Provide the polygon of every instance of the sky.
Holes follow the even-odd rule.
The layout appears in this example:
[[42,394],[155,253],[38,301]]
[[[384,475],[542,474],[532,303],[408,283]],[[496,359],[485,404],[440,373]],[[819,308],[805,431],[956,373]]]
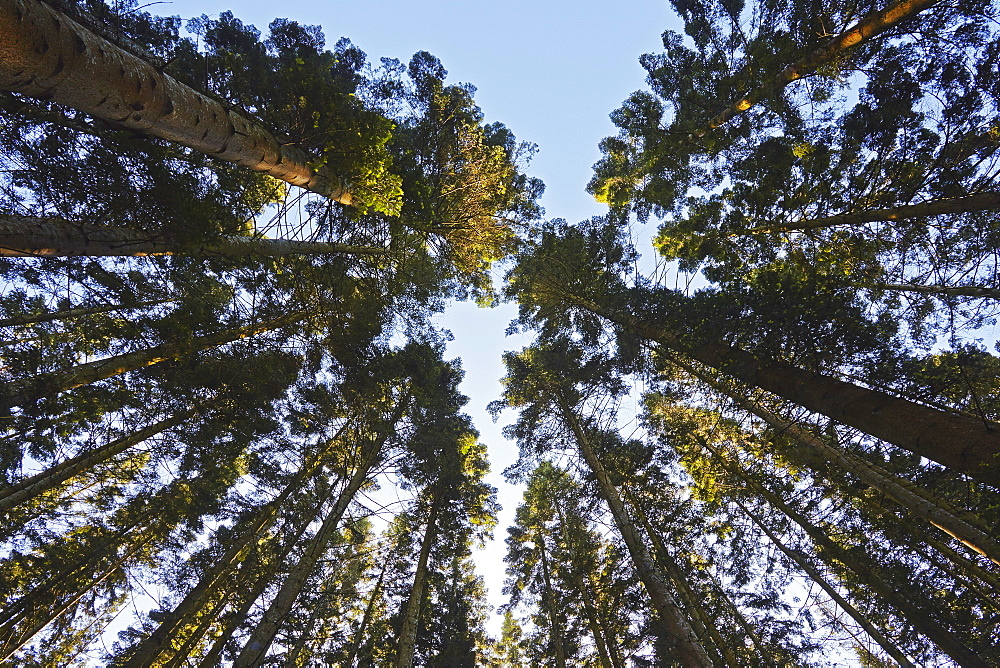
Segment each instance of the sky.
[[[665,0],[622,0],[616,3],[591,0],[437,0],[431,3],[408,0],[353,0],[349,2],[309,2],[289,0],[279,4],[254,0],[183,0],[148,4],[147,11],[186,18],[232,10],[236,17],[266,33],[268,22],[277,17],[323,26],[329,47],[344,35],[376,62],[383,56],[406,61],[420,49],[438,56],[449,73],[449,82],[471,83],[477,87],[476,99],[488,122],[501,121],[521,140],[536,144],[539,149],[526,172],[546,182],[543,204],[547,218],[563,218],[573,223],[606,212],[585,190],[593,165],[600,157],[598,142],[616,131],[607,116],[632,92],[644,86],[644,72],[638,62],[640,54],[661,50],[661,32],[681,25]],[[467,409],[488,448],[493,471],[488,481],[498,488],[498,499],[503,507],[493,542],[476,555],[477,569],[485,578],[492,606],[502,604],[506,527],[511,524],[523,490],[505,483],[501,472],[517,459],[516,445],[503,439],[501,428],[516,418],[509,410],[495,424],[485,409],[501,393],[502,351],[517,350],[531,342],[529,336],[504,337],[506,328],[517,312],[512,304],[483,310],[470,303],[457,303],[437,320],[455,336],[448,346],[447,358],[460,357],[466,374],[461,389],[470,399]],[[495,635],[499,630],[499,617],[488,626]]]

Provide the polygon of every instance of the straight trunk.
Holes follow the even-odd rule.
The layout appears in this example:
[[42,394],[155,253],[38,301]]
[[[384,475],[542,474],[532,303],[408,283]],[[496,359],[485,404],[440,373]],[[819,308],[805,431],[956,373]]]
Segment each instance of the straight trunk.
[[763,666],[775,666],[774,661],[770,654],[765,652],[765,645],[749,621],[736,604],[730,599],[722,585],[710,570],[706,570],[707,575],[712,581],[716,589],[720,594],[720,599],[724,606],[730,610],[737,621],[738,625],[742,628],[753,645],[756,651],[756,656],[760,658]]
[[384,563],[378,579],[373,588],[365,608],[365,611],[355,635],[350,654],[344,668],[353,668],[359,655],[364,639],[365,633],[375,607],[375,603],[378,598],[390,561],[388,558]]
[[298,311],[264,322],[197,337],[190,340],[164,343],[154,347],[117,355],[103,359],[81,364],[65,370],[46,373],[8,383],[5,396],[0,401],[0,411],[15,406],[28,406],[41,398],[163,362],[176,359],[191,353],[205,350],[296,323],[305,317],[305,311]]
[[586,463],[596,477],[601,493],[611,512],[616,525],[624,541],[658,618],[664,635],[674,640],[682,664],[691,667],[714,666],[670,591],[666,579],[656,566],[626,512],[621,498],[597,456],[571,408],[560,393],[557,398],[562,416],[573,433]]
[[412,668],[414,659],[415,644],[421,608],[425,594],[428,564],[430,552],[438,533],[437,518],[441,501],[440,491],[435,490],[435,497],[431,507],[421,546],[413,581],[405,609],[399,639],[395,668]]
[[239,666],[255,667],[263,665],[268,651],[281,625],[285,620],[321,557],[325,554],[327,546],[347,509],[366,480],[375,462],[375,457],[371,456],[360,464],[333,506],[319,529],[309,542],[299,560],[289,573],[235,662]]
[[692,133],[692,138],[699,138],[732,120],[763,100],[776,94],[789,84],[813,72],[818,68],[841,58],[851,49],[863,43],[911,18],[934,4],[938,0],[899,0],[886,9],[872,14],[828,41],[824,45],[787,67],[769,81],[733,103],[714,118],[706,126]]
[[744,383],[767,391],[801,406],[962,473],[991,486],[1000,488],[1000,433],[991,425],[969,418],[952,414],[901,398],[800,368],[776,359],[760,356],[718,340],[708,340],[693,344],[684,343],[674,333],[630,315],[611,312],[585,300],[569,295],[569,299],[577,305],[664,346],[729,375]]
[[116,227],[104,227],[72,222],[62,218],[39,218],[0,214],[0,256],[21,257],[49,257],[100,256],[123,257],[177,255],[186,256],[220,256],[232,259],[246,259],[258,257],[277,257],[293,255],[387,255],[390,251],[381,247],[352,246],[348,244],[270,239],[254,237],[222,236],[194,245],[182,245],[148,232]]
[[179,425],[196,414],[197,410],[192,408],[110,442],[97,448],[92,449],[0,490],[0,512],[6,512],[19,505],[27,502],[52,489],[81,473],[162,432]]
[[[48,313],[33,315],[23,315],[0,320],[0,327],[8,327],[71,319],[83,316],[117,311],[138,309],[172,302],[174,299],[160,299],[141,302],[129,305],[121,304],[87,308],[74,308]],[[0,248],[0,256],[4,249]],[[1,221],[4,216],[0,216]]]
[[[921,518],[1000,566],[1000,542],[988,535],[983,528],[976,526],[977,520],[971,516],[963,518],[961,513],[942,500],[906,481],[817,437],[805,429],[785,421],[740,393],[707,376],[691,366],[679,363],[684,368],[714,388],[730,397],[741,409],[758,417],[780,433],[788,434],[807,451],[851,474],[872,488],[879,491],[916,516]],[[810,466],[809,457],[796,457],[796,464]]]
[[751,511],[740,501],[734,497],[733,501],[786,557],[798,565],[815,583],[821,587],[834,602],[862,627],[869,636],[892,658],[903,668],[916,668],[903,652],[898,648],[851,603],[839,593],[835,587],[829,583],[816,567],[799,552],[788,547],[770,530],[761,518]]
[[274,177],[349,205],[352,198],[339,179],[325,170],[314,170],[309,166],[312,158],[296,147],[281,142],[256,121],[174,79],[157,68],[85,28],[71,18],[37,0],[0,0],[0,88],[68,106],[127,128],[173,142]]
[[540,531],[535,537],[535,541],[540,553],[543,581],[546,589],[548,602],[547,609],[551,630],[550,634],[555,654],[556,668],[566,668],[566,659],[564,643],[564,631],[560,622],[556,606],[554,590],[551,579],[551,573],[543,535]]
[[1000,209],[1000,193],[992,192],[984,192],[958,197],[937,199],[914,204],[878,209],[872,209],[775,225],[767,225],[746,230],[745,234],[756,234],[823,229],[839,225],[860,225],[875,222],[889,222],[914,218]]
[[752,490],[798,525],[827,557],[834,559],[853,572],[866,587],[889,605],[919,632],[936,644],[939,648],[963,667],[988,667],[987,663],[983,661],[949,630],[935,622],[933,616],[913,603],[882,578],[872,566],[858,559],[832,540],[823,529],[817,527],[782,500],[779,496],[746,474],[738,463],[731,461],[706,443],[702,444],[714,454],[719,462]]
[[576,575],[577,584],[586,615],[589,627],[597,649],[599,661],[604,668],[617,668],[612,662],[606,641],[601,631],[601,626],[596,609],[593,603],[590,590],[586,585],[584,577],[578,571]]

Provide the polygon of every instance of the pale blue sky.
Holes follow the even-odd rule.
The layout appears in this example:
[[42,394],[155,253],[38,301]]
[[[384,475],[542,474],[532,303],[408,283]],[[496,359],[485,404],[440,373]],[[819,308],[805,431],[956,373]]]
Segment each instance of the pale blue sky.
[[[637,62],[640,54],[661,49],[660,34],[667,28],[679,29],[666,0],[626,0],[619,2],[544,0],[504,0],[414,2],[405,0],[358,0],[342,3],[320,3],[291,0],[279,4],[248,0],[182,0],[148,7],[157,14],[188,17],[231,9],[237,17],[265,32],[272,18],[281,17],[323,27],[329,45],[346,35],[376,63],[380,57],[395,57],[406,63],[415,51],[426,50],[441,59],[452,82],[470,82],[478,88],[476,98],[488,121],[503,121],[520,140],[536,143],[540,150],[527,171],[547,183],[543,203],[547,216],[577,221],[605,212],[585,191],[593,163],[599,158],[598,141],[615,131],[607,116],[633,91],[643,86],[644,72]],[[522,492],[503,482],[501,471],[516,459],[516,446],[503,440],[499,429],[514,418],[509,412],[494,425],[484,408],[500,395],[501,353],[527,345],[529,336],[504,338],[504,330],[517,311],[512,305],[483,311],[472,304],[456,304],[438,322],[456,337],[448,346],[448,357],[461,357],[466,376],[462,389],[471,399],[467,408],[489,449],[493,468],[490,482],[499,488],[503,509],[494,542],[476,558],[479,572],[486,578],[492,605],[502,603],[504,539]],[[489,625],[497,634],[499,622]]]

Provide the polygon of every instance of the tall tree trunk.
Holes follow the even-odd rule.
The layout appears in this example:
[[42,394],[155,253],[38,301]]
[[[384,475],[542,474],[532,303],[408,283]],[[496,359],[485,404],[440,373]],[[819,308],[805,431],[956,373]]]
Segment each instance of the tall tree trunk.
[[943,651],[962,666],[987,668],[988,664],[982,660],[948,629],[939,625],[929,613],[901,594],[877,572],[875,568],[851,554],[830,538],[823,529],[819,528],[786,503],[779,496],[747,474],[739,463],[730,459],[703,440],[702,445],[713,454],[723,467],[746,485],[749,490],[758,495],[798,525],[828,559],[834,559],[854,573],[864,585],[889,605],[918,631],[932,641]]
[[[1000,565],[1000,542],[988,535],[983,527],[977,526],[978,520],[953,508],[946,502],[910,482],[894,475],[875,465],[853,455],[800,427],[785,421],[736,390],[703,373],[697,369],[678,360],[672,360],[677,364],[731,399],[743,410],[763,420],[778,432],[789,435],[808,452],[817,455],[821,460],[832,464],[849,473],[872,488],[879,491],[908,511],[961,542],[971,549]],[[792,451],[788,455],[795,459],[796,464],[814,468],[809,457]]]
[[704,340],[695,345],[684,342],[674,333],[628,314],[613,312],[562,290],[558,293],[575,304],[636,333],[754,387],[758,387],[806,408],[960,472],[989,485],[1000,488],[1000,432],[991,425],[969,418],[952,414],[891,395],[800,368],[779,360],[757,355],[719,340]]
[[722,584],[709,569],[705,571],[714,585],[724,606],[730,610],[739,625],[750,640],[756,651],[756,655],[761,661],[763,666],[776,666],[771,653],[765,649],[765,645],[753,626],[736,604],[731,600]]
[[892,658],[903,668],[916,668],[903,652],[869,621],[866,616],[844,597],[839,592],[805,556],[784,544],[774,532],[770,530],[764,521],[737,498],[733,497],[734,502],[784,555],[800,567],[816,584],[820,586],[835,603],[843,610]]
[[70,459],[0,490],[0,512],[6,512],[20,504],[25,503],[54,488],[81,473],[162,432],[177,426],[195,415],[198,411],[192,408],[114,440],[99,447],[84,452]]
[[153,136],[172,141],[218,158],[264,173],[349,205],[352,198],[336,177],[325,170],[313,171],[310,157],[296,147],[280,142],[258,122],[183,84],[143,60],[100,37],[67,16],[37,0],[0,0],[0,88],[52,101]]
[[[41,314],[16,316],[0,320],[0,327],[9,327],[32,324],[61,320],[66,320],[89,315],[105,313],[117,311],[138,309],[177,301],[173,299],[159,299],[128,304],[122,304],[85,308],[81,307]],[[0,255],[4,251],[0,249]]]
[[692,667],[713,666],[712,661],[698,640],[688,620],[672,595],[667,584],[667,580],[656,566],[626,512],[622,500],[577,419],[575,413],[562,394],[557,390],[556,398],[563,418],[574,435],[581,452],[588,466],[594,474],[602,495],[610,510],[616,526],[621,534],[661,625],[665,636],[674,640],[681,662],[686,666]]
[[743,113],[763,100],[776,94],[789,84],[813,72],[818,68],[841,58],[851,49],[898,25],[934,4],[938,0],[899,0],[887,8],[868,16],[794,63],[789,65],[772,79],[733,103],[715,117],[704,127],[692,133],[693,137],[700,138]]
[[875,222],[887,222],[940,215],[1000,209],[1000,192],[984,192],[957,197],[936,199],[918,203],[879,209],[871,209],[774,225],[766,225],[746,230],[745,234],[755,234],[813,230],[827,228],[839,225],[859,225]]
[[395,668],[412,668],[414,659],[416,638],[422,604],[425,597],[429,555],[438,534],[437,516],[443,498],[439,489],[434,489],[434,497],[429,514],[409,595],[404,611],[399,638]]
[[124,257],[168,255],[199,256],[220,256],[232,259],[243,259],[255,257],[278,257],[292,255],[388,255],[390,250],[380,247],[355,246],[347,244],[233,236],[222,236],[197,244],[179,244],[149,232],[116,227],[104,227],[74,222],[61,218],[39,218],[0,214],[0,256],[23,257],[50,257],[99,256]]
[[379,577],[374,586],[367,602],[363,616],[355,633],[350,652],[344,668],[353,668],[357,661],[363,644],[366,631],[369,623],[385,577],[391,559],[386,559],[383,564]]
[[990,299],[1000,299],[1000,289],[980,286],[949,286],[927,285],[895,284],[883,284],[873,283],[860,286],[871,289],[905,292],[911,292],[941,297],[956,296]]
[[554,588],[552,584],[551,571],[543,533],[538,531],[534,540],[539,551],[543,580],[547,595],[546,611],[549,617],[550,629],[550,639],[553,645],[556,668],[566,668],[565,637],[565,632],[561,623],[556,605]]
[[5,395],[0,400],[0,411],[15,406],[27,406],[45,396],[54,394],[166,361],[173,360],[196,351],[202,351],[296,323],[305,318],[305,311],[297,311],[264,322],[197,337],[187,341],[175,341],[78,365],[65,370],[40,374],[34,377],[12,381],[5,389]]
[[283,581],[282,585],[244,646],[235,663],[240,666],[255,667],[263,665],[268,651],[279,629],[292,609],[296,600],[326,549],[345,512],[368,477],[380,452],[368,454],[348,481],[319,529],[307,545],[302,555]]

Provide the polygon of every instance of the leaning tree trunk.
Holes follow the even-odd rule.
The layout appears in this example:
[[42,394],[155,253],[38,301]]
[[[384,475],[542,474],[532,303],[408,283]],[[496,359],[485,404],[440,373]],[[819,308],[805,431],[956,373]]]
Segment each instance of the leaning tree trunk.
[[305,318],[305,311],[297,311],[264,322],[196,337],[186,341],[175,341],[78,365],[68,369],[41,374],[34,377],[15,380],[7,385],[0,400],[0,411],[7,410],[14,406],[27,406],[44,397],[167,361],[173,360],[188,354],[213,348],[245,338],[293,324]]
[[744,383],[767,391],[801,406],[962,473],[991,486],[1000,488],[1000,432],[991,425],[966,417],[952,414],[879,391],[870,389],[797,367],[788,363],[752,353],[719,340],[703,340],[696,343],[683,342],[675,333],[631,315],[610,311],[584,299],[559,291],[569,301],[645,338],[731,376]]
[[429,555],[438,533],[437,515],[443,498],[439,490],[434,490],[434,497],[429,514],[409,595],[404,611],[395,664],[396,668],[412,668],[414,659],[415,645],[422,603],[425,595]]
[[[986,532],[973,517],[965,517],[944,501],[875,465],[848,453],[794,424],[785,421],[739,392],[721,383],[680,360],[671,360],[732,400],[741,409],[763,420],[778,432],[789,435],[807,452],[818,456],[822,461],[835,465],[889,498],[914,515],[921,518],[1000,566],[1000,543]],[[810,458],[793,449],[786,454],[799,465],[816,468]]]
[[382,585],[391,560],[387,558],[383,563],[379,576],[369,596],[362,618],[356,631],[354,637],[351,647],[351,651],[345,664],[345,668],[354,668],[356,661],[360,654],[367,628],[373,614],[376,602],[381,591]]
[[157,434],[177,426],[197,413],[196,409],[189,409],[170,417],[114,440],[102,446],[88,450],[70,459],[53,466],[48,469],[0,490],[0,512],[6,512],[20,504],[25,503],[67,481],[80,473],[108,460],[131,447],[148,439]]
[[[42,314],[16,316],[0,320],[0,328],[48,322],[59,320],[66,320],[89,315],[105,313],[123,310],[132,310],[176,301],[172,299],[160,299],[129,304],[123,304],[86,308],[74,308]],[[0,247],[0,255],[4,251]],[[0,221],[4,216],[0,215]]]
[[539,552],[543,581],[547,596],[544,598],[547,602],[546,611],[549,618],[550,630],[550,639],[553,646],[555,664],[556,668],[566,668],[566,659],[564,641],[565,635],[556,606],[555,596],[547,552],[543,532],[538,532],[535,537],[535,542]]
[[871,209],[797,221],[787,223],[761,226],[746,230],[743,234],[756,234],[823,229],[840,225],[861,225],[874,222],[887,222],[948,214],[966,213],[1000,208],[1000,192],[983,192],[964,196],[931,200],[919,203],[879,209]]
[[382,247],[356,246],[348,244],[234,236],[221,236],[195,244],[179,244],[149,232],[117,227],[106,227],[74,222],[61,218],[40,218],[0,214],[0,256],[21,257],[54,257],[99,256],[123,257],[177,255],[202,257],[219,256],[231,259],[245,259],[257,257],[279,257],[293,255],[387,255],[391,251]]
[[911,18],[934,4],[938,0],[899,0],[887,8],[868,16],[799,60],[789,65],[769,81],[732,103],[704,126],[692,133],[692,137],[699,138],[724,125],[760,102],[776,94],[789,84],[815,71],[822,66],[840,60],[852,49]]
[[281,142],[256,121],[174,79],[147,62],[100,37],[67,16],[37,0],[0,0],[0,88],[52,101],[135,130],[179,144],[274,177],[350,205],[352,196],[333,174],[311,168],[312,158],[296,147]]
[[588,466],[594,474],[603,498],[608,505],[615,523],[624,541],[660,622],[664,634],[675,641],[681,662],[686,666],[700,667],[705,666],[712,667],[713,663],[698,639],[685,615],[669,590],[667,580],[656,566],[626,512],[621,498],[578,421],[574,412],[561,393],[557,392],[556,399],[563,418],[574,435],[581,452]]

